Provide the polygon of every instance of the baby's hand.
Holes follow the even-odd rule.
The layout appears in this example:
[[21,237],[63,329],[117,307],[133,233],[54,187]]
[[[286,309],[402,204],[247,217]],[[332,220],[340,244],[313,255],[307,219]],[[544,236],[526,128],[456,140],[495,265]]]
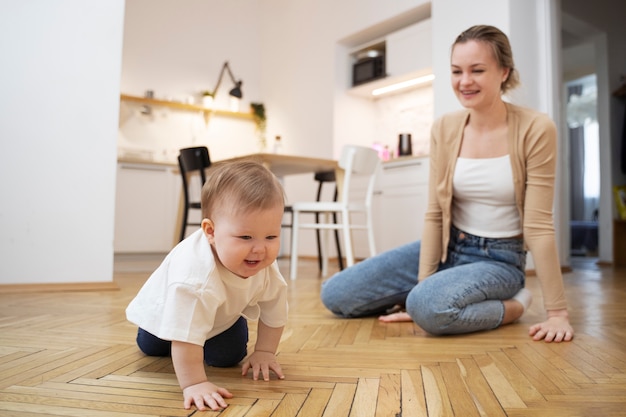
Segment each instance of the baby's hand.
[[184,408],[189,410],[193,404],[200,411],[206,410],[205,403],[212,410],[221,410],[229,406],[223,398],[232,398],[233,396],[229,391],[224,388],[219,387],[207,381],[192,385],[191,385],[183,389],[184,403]]
[[242,370],[242,376],[246,375],[249,369],[252,369],[253,373],[253,379],[258,381],[259,373],[260,371],[265,381],[270,381],[270,369],[274,372],[279,379],[285,379],[280,365],[277,361],[275,354],[271,352],[257,351],[253,352],[243,365]]

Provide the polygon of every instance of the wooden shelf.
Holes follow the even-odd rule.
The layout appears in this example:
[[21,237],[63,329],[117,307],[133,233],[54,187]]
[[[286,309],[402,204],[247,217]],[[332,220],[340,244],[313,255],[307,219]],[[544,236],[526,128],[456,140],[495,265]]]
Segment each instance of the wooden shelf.
[[245,119],[254,121],[254,116],[252,112],[235,112],[227,110],[215,109],[207,108],[199,105],[163,100],[153,99],[123,94],[120,95],[121,101],[133,102],[148,106],[158,106],[172,108],[180,110],[202,112],[207,123],[211,115],[215,115],[225,117],[231,117]]

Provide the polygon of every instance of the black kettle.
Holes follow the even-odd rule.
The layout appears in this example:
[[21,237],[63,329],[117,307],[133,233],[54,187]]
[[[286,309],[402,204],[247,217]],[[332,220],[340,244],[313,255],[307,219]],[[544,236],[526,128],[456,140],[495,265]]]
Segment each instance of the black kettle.
[[399,134],[398,145],[398,156],[408,156],[412,155],[412,145],[411,134],[407,133],[402,133],[404,134]]

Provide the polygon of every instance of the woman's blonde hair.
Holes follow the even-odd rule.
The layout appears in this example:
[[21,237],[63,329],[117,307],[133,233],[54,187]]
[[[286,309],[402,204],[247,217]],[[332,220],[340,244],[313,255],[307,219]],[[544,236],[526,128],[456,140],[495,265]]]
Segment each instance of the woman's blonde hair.
[[512,49],[508,37],[501,30],[493,26],[485,25],[477,25],[469,28],[457,36],[452,46],[453,50],[455,45],[465,43],[472,40],[488,44],[492,49],[495,60],[501,68],[509,69],[509,74],[507,78],[501,85],[501,92],[504,93],[520,85],[519,74],[514,65]]
[[217,210],[225,210],[231,214],[246,213],[252,211],[273,208],[279,206],[284,208],[285,198],[284,189],[274,174],[258,162],[245,160],[236,162],[218,162],[212,165],[207,172],[207,179],[202,188],[201,203],[203,218],[212,218]]

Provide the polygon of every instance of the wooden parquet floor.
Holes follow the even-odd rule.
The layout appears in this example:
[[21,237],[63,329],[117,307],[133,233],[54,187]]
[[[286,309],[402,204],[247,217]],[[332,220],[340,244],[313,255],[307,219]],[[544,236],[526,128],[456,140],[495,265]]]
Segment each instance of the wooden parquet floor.
[[[182,409],[182,396],[169,358],[144,357],[134,343],[136,328],[125,320],[124,309],[149,274],[145,272],[116,273],[119,291],[0,294],[0,416],[100,416],[104,417],[175,416],[210,416],[339,417],[488,416],[585,417],[626,416],[626,269],[588,267],[565,275],[571,318],[577,332],[574,343],[561,344],[534,342],[527,337],[528,326],[543,317],[541,296],[537,279],[529,276],[528,285],[536,300],[519,322],[494,331],[455,337],[430,337],[412,323],[381,324],[374,318],[346,320],[335,318],[319,302],[320,279],[315,262],[302,261],[300,279],[290,283],[290,319],[277,355],[286,375],[286,380],[256,381],[240,376],[240,368],[206,369],[211,381],[229,389],[235,396],[223,412],[195,412]],[[251,323],[251,348],[256,337]],[[281,261],[281,267],[286,272],[289,264]]]

